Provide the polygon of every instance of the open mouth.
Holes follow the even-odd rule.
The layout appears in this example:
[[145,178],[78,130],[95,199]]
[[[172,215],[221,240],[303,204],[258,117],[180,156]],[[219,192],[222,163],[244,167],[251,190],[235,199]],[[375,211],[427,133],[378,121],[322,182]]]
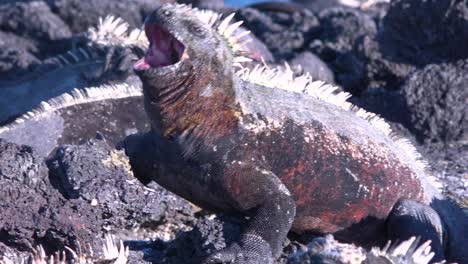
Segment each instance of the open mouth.
[[168,66],[173,65],[181,61],[184,54],[185,48],[183,44],[179,41],[167,30],[160,25],[154,23],[150,23],[145,25],[145,32],[148,39],[150,43],[148,50],[144,57],[135,63],[134,69],[140,71],[147,70],[153,68],[162,68]]

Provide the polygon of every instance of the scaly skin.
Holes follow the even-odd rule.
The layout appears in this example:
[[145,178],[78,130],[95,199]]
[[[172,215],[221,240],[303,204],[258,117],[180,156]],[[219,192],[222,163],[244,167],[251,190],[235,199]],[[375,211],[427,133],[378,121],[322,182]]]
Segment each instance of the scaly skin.
[[[281,252],[281,245],[290,229],[297,232],[333,233],[338,239],[365,245],[381,242],[388,230],[388,237],[418,235],[425,241],[431,238],[436,260],[444,259],[442,239],[447,234],[436,211],[427,205],[441,197],[436,187],[432,186],[429,177],[419,163],[388,135],[370,123],[376,120],[361,118],[354,112],[316,97],[260,85],[239,77],[232,66],[236,57],[225,37],[220,33],[226,27],[221,23],[221,30],[216,30],[200,20],[197,12],[185,6],[164,5],[153,12],[146,20],[146,31],[151,44],[147,56],[134,67],[143,83],[145,107],[154,132],[143,137],[151,143],[127,143],[127,149],[136,173],[155,180],[171,191],[207,209],[224,212],[240,212],[251,218],[244,228],[240,240],[227,248],[208,257],[206,262],[271,263]],[[177,41],[184,45],[183,55],[178,47]],[[393,225],[385,226],[385,221],[390,214],[389,220]]]

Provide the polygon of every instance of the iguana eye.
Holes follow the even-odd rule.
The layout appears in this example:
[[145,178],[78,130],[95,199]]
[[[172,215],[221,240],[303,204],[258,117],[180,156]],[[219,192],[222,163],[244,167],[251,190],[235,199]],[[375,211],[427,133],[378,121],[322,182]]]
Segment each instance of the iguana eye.
[[205,36],[205,32],[204,28],[196,24],[191,24],[190,27],[190,31],[194,34],[198,36],[203,37]]
[[163,10],[162,13],[164,16],[168,17],[172,16],[172,11],[168,10]]

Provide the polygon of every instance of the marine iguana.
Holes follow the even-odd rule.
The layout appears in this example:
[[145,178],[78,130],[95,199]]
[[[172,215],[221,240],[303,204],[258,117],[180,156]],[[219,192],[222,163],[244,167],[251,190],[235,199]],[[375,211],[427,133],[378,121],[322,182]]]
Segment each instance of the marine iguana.
[[243,37],[235,34],[241,22],[230,24],[233,14],[222,20],[215,13],[193,9],[189,6],[168,4],[158,8],[145,20],[145,31],[150,43],[146,54],[133,68],[142,81],[146,109],[153,131],[141,137],[135,136],[126,139],[125,146],[136,173],[153,179],[171,191],[203,207],[214,211],[240,213],[246,216],[249,220],[237,242],[207,257],[206,263],[230,262],[239,263],[272,263],[281,251],[281,245],[289,231],[331,233],[340,240],[366,245],[378,243],[379,239],[405,239],[417,234],[423,241],[431,240],[436,262],[445,258],[462,263],[467,261],[467,221],[462,211],[444,201],[437,182],[429,173],[420,156],[408,141],[393,135],[387,123],[377,116],[347,102],[349,95],[319,81],[314,82],[306,75],[295,79],[289,71],[282,71],[264,66],[250,70],[242,67],[239,63],[246,60],[238,44]]
[[73,36],[77,47],[64,54],[47,59],[39,65],[28,75],[16,81],[0,81],[0,86],[2,93],[0,100],[0,125],[8,123],[18,116],[39,106],[40,103],[67,93],[74,89],[81,89],[98,86],[102,84],[120,83],[125,82],[128,76],[132,73],[131,66],[138,56],[143,54],[143,50],[147,45],[146,38],[139,29],[129,30],[129,25],[121,19],[113,16],[109,16],[104,19],[101,19],[96,27],[90,28],[87,32]]
[[[2,95],[0,103],[0,137],[16,143],[32,146],[42,156],[46,156],[56,147],[61,144],[76,144],[95,137],[97,131],[112,144],[116,143],[124,137],[137,131],[144,131],[148,129],[143,107],[141,81],[133,74],[132,67],[137,55],[142,53],[148,42],[146,38],[139,29],[129,30],[129,24],[119,18],[109,16],[100,20],[97,26],[89,29],[79,40],[85,44],[85,48],[79,48],[46,60],[32,73],[16,83],[2,83]],[[36,131],[41,131],[39,136]]]

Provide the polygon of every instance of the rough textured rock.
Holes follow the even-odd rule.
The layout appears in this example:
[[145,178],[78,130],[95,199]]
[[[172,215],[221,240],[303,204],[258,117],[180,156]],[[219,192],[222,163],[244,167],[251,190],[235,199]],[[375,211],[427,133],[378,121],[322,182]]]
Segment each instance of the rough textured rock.
[[428,158],[429,163],[444,186],[444,189],[447,196],[454,200],[465,209],[468,214],[468,174],[467,170],[468,158],[468,144],[464,141],[454,141],[456,142],[442,143],[435,143],[427,144],[419,149]]
[[[362,37],[356,42],[352,53],[348,54],[341,64],[346,69],[359,69],[354,71],[358,74],[350,75],[354,82],[350,83],[350,90],[357,93],[361,92],[367,88],[372,88],[381,87],[388,90],[399,90],[404,80],[410,73],[417,67],[396,57],[395,52],[395,47],[385,40],[386,35],[368,35]],[[347,71],[353,73],[353,71]]]
[[314,1],[306,0],[295,0],[292,2],[296,2],[301,4],[308,8],[314,12],[318,12],[317,13],[325,9],[339,5],[339,1],[337,0],[312,0]]
[[[2,47],[0,58],[2,58],[0,69],[1,72],[5,72],[10,69],[15,68],[22,69],[26,69],[30,64],[39,62],[39,59],[32,54],[38,52],[37,46],[26,38],[18,35],[12,32],[4,31],[0,31],[0,47]],[[9,76],[3,75],[7,78]]]
[[111,14],[122,17],[126,21],[133,27],[140,27],[146,14],[150,12],[160,4],[175,1],[169,0],[154,1],[150,0],[139,0],[117,1],[110,0],[96,1],[64,0],[53,0],[49,2],[52,9],[59,16],[60,16],[71,29],[75,33],[86,31],[90,26],[94,26],[100,17],[104,17]]
[[[88,217],[97,217],[96,225],[100,225],[104,229],[133,229],[141,224],[146,225],[162,223],[168,219],[175,219],[184,220],[183,216],[187,217],[186,221],[190,223],[191,207],[187,202],[177,198],[161,188],[155,189],[145,188],[133,175],[127,157],[121,152],[113,149],[102,140],[88,142],[82,146],[68,145],[60,147],[53,158],[49,161],[51,172],[51,181],[66,198],[72,201],[84,201],[76,206],[85,206],[85,208],[76,208],[81,212],[90,211]],[[87,205],[94,207],[91,212]]]
[[340,7],[326,9],[319,14],[320,28],[314,40],[310,43],[308,49],[316,54],[330,66],[335,74],[335,80],[347,90],[356,94],[366,87],[363,84],[365,65],[353,55],[353,48],[356,42],[366,36],[373,36],[377,31],[375,23],[370,16],[358,10]]
[[0,5],[0,28],[4,31],[13,32],[21,36],[27,36],[38,41],[46,41],[48,45],[52,45],[54,40],[55,41],[71,37],[71,32],[67,25],[56,15],[52,12],[47,4],[42,1],[37,1],[23,2],[19,1],[13,4],[8,4]]
[[207,255],[226,246],[227,243],[231,242],[240,231],[239,225],[225,218],[223,219],[219,219],[212,217],[208,217],[199,220],[191,231],[182,233],[174,240],[166,244],[161,247],[163,255],[160,263],[174,264],[178,263],[183,264],[195,263]]
[[91,242],[95,237],[89,228],[91,219],[86,219],[71,208],[55,189],[49,184],[46,166],[30,147],[20,146],[0,140],[0,185],[2,196],[1,202],[2,213],[0,217],[0,242],[21,251],[30,251],[40,244],[44,245],[49,253],[61,249],[66,245],[76,248],[78,240]]
[[133,177],[126,157],[120,152],[111,148],[103,141],[91,141],[81,146],[65,146],[60,148],[48,164],[51,170],[50,177],[47,173],[47,167],[31,148],[13,144],[0,140],[0,188],[5,197],[0,201],[2,210],[0,218],[0,242],[6,246],[0,253],[3,255],[14,249],[24,252],[30,252],[38,245],[43,245],[49,254],[68,246],[76,249],[78,244],[84,245],[88,244],[99,251],[101,244],[101,239],[105,233],[110,232],[128,240],[152,239],[171,240],[179,230],[187,230],[195,221],[192,206],[187,202],[171,194],[157,185],[146,187]]
[[351,51],[356,40],[362,36],[375,34],[377,29],[374,21],[368,15],[357,10],[340,7],[336,7],[334,8],[326,9],[319,14],[320,29],[316,39],[310,45],[310,49],[328,62],[334,60],[339,56]]
[[391,1],[390,7],[384,19],[384,23],[383,27],[387,35],[395,42],[399,56],[416,65],[424,65],[430,63],[465,58],[468,56],[468,50],[461,48],[468,44],[468,7],[465,0],[448,0],[444,1],[432,0],[418,0],[414,1],[404,0]]
[[382,20],[380,11],[377,16],[372,15],[379,25],[377,34],[367,34],[356,41],[352,52],[339,60],[337,67],[342,74],[336,76],[337,81],[354,94],[358,94],[368,87],[380,87],[391,90],[399,90],[408,75],[418,68],[422,67],[427,64],[452,61],[466,57],[466,51],[461,51],[459,47],[468,42],[468,29],[466,25],[468,14],[466,3],[457,0],[449,1],[392,1]]
[[71,36],[71,33],[68,27],[59,17],[55,15],[45,3],[41,1],[24,2],[18,1],[16,2],[4,3],[0,4],[0,45],[1,49],[0,56],[0,80],[14,80],[23,76],[29,69],[30,65],[39,63],[39,60],[56,53],[64,52],[72,47],[68,41]]
[[250,30],[252,30],[259,39],[263,41],[268,48],[272,51],[277,59],[290,59],[294,54],[294,52],[302,50],[310,38],[312,33],[318,27],[318,20],[309,10],[303,10],[303,12],[283,12],[275,11],[263,12],[250,8],[240,9],[237,14],[237,18],[244,21],[244,26]]
[[420,141],[431,141],[444,142],[462,139],[466,141],[468,138],[467,132],[468,128],[468,113],[466,108],[468,101],[468,77],[465,75],[468,70],[468,64],[466,60],[451,64],[428,65],[423,69],[415,72],[407,78],[402,90],[407,105],[409,122],[408,126],[413,133],[417,136]]

